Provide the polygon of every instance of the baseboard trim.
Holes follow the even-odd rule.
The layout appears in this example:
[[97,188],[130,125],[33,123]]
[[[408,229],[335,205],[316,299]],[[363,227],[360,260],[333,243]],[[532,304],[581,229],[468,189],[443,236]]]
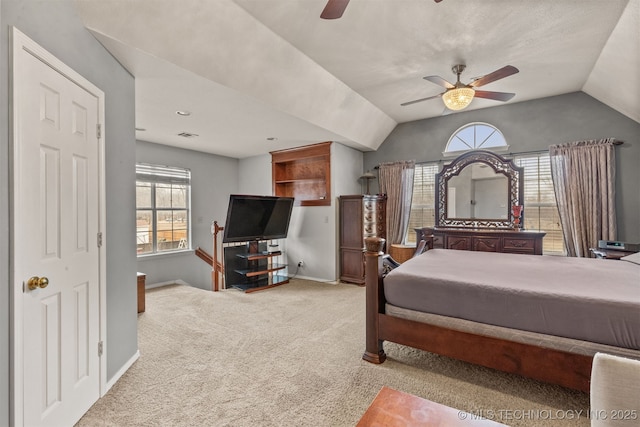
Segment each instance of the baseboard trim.
[[104,391],[103,396],[107,393],[132,365],[137,361],[140,356],[140,352],[138,349],[135,354],[121,367],[111,379],[107,381],[106,388]]
[[164,282],[160,282],[151,284],[147,284],[145,285],[145,289],[151,289],[165,286],[174,285],[183,285],[190,286],[188,283],[182,280],[179,279],[177,280],[168,281]]
[[321,278],[312,277],[299,275],[294,275],[296,276],[290,276],[289,279],[294,279],[294,278],[307,280],[319,282],[323,283],[336,284],[340,283],[336,280],[329,280]]

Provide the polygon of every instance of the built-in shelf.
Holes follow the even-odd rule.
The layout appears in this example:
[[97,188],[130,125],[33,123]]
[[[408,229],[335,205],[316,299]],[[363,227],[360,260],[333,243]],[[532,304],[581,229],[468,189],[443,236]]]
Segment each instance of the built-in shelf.
[[272,171],[273,191],[276,196],[294,197],[296,206],[327,206],[331,204],[330,183],[331,172],[330,167],[330,155],[331,141],[317,144],[271,152],[272,158]]

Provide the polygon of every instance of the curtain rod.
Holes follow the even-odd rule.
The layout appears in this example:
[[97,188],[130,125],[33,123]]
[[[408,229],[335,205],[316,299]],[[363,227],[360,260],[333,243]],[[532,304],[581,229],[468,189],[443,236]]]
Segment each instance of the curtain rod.
[[[548,148],[547,150],[537,150],[521,152],[513,153],[515,152],[508,152],[505,154],[497,153],[501,155],[512,156],[531,154],[538,154],[548,152]],[[441,160],[418,162],[415,164],[434,163],[439,163],[446,162],[448,159],[439,159]],[[619,140],[615,140],[612,145],[623,145],[625,141]],[[375,170],[379,169],[380,165],[373,166]]]

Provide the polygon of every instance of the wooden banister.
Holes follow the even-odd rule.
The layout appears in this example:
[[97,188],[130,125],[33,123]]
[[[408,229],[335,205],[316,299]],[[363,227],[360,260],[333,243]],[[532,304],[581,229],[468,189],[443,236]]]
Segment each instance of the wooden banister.
[[199,247],[198,246],[195,250],[195,255],[197,256],[204,261],[209,265],[213,267],[213,257],[205,251]]

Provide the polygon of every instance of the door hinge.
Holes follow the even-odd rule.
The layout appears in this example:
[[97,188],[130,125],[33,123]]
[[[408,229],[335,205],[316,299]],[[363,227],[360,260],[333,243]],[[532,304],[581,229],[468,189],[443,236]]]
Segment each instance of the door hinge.
[[97,235],[97,245],[99,249],[102,245],[103,241],[102,232],[98,232]]
[[103,354],[103,341],[99,341],[98,344],[98,355],[100,358]]
[[96,126],[96,135],[98,139],[101,139],[102,137],[102,126],[99,122]]

